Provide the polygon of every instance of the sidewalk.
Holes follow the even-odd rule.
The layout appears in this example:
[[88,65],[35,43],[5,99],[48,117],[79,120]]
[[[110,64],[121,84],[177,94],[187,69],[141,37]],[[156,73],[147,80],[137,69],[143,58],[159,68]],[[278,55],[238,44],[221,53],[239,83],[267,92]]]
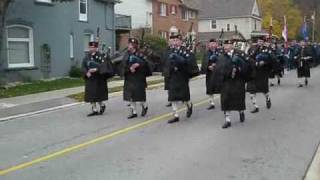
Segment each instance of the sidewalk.
[[[52,91],[41,93],[15,97],[9,98],[0,99],[0,120],[6,117],[37,111],[45,109],[64,105],[68,104],[77,103],[76,101],[72,99],[67,97],[68,96],[74,94],[80,93],[84,91],[84,87],[82,86],[80,87],[71,88],[65,89]],[[123,80],[119,80],[115,81],[108,82],[108,88],[121,87],[123,86],[124,82]],[[147,79],[148,82],[154,81],[163,80],[163,77],[159,75],[155,75],[148,78]]]

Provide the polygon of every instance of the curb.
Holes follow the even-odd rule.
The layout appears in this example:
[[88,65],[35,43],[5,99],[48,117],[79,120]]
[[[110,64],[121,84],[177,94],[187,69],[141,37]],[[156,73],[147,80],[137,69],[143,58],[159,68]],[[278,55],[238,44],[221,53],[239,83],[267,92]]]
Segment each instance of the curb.
[[[6,122],[12,120],[25,117],[29,117],[31,116],[40,114],[48,112],[56,111],[61,109],[68,108],[75,106],[87,104],[84,102],[78,102],[76,103],[72,103],[63,105],[50,108],[44,109],[37,111],[27,113],[19,114],[11,116],[0,118],[0,123],[2,122]],[[155,89],[164,86],[164,82],[161,82],[156,84],[150,85],[148,86],[147,90]],[[112,97],[116,97],[122,94],[124,92],[122,91],[118,91],[116,92],[115,92],[109,94],[110,99]],[[204,75],[200,75],[190,80],[192,81],[204,78],[205,77]]]
[[307,170],[305,177],[304,176],[303,180],[320,180],[320,145],[319,143],[317,150],[314,155],[312,161]]

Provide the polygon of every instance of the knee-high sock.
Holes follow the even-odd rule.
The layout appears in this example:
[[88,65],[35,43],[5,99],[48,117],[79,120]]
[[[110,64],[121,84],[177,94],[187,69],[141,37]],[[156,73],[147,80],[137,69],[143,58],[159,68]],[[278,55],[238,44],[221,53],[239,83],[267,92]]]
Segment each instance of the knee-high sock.
[[91,103],[92,107],[92,111],[97,112],[98,111],[97,107],[97,103],[93,102],[95,103]]
[[298,84],[301,85],[303,84],[303,78],[298,78]]
[[252,103],[255,108],[258,108],[256,97],[256,94],[250,94],[250,98]]
[[227,122],[231,122],[231,112],[229,111],[225,111],[225,121]]
[[132,111],[133,114],[137,114],[136,107],[136,102],[130,102],[130,107]]
[[174,117],[179,117],[178,110],[178,103],[176,102],[172,102],[172,106],[173,112]]
[[274,84],[274,82],[275,78],[271,79],[269,79],[270,84]]
[[209,101],[210,105],[214,105],[213,106],[215,105],[214,100],[214,95],[209,95]]
[[105,103],[101,102],[98,102],[98,104],[100,108],[101,111],[102,106],[105,106]]
[[141,107],[144,108],[148,106],[146,102],[140,102]]
[[270,96],[269,93],[265,93],[264,95],[265,95],[266,100],[270,100]]
[[185,107],[190,108],[192,104],[192,102],[190,101],[185,101],[187,102],[182,102],[187,106]]

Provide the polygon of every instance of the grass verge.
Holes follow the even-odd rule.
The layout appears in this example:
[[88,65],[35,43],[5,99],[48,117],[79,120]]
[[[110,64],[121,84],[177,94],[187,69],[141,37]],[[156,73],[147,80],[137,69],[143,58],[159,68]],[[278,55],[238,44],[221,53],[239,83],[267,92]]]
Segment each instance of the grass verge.
[[[68,97],[74,99],[79,102],[83,102],[84,100],[84,92],[79,93],[68,96]],[[115,87],[109,88],[108,91],[110,93],[119,92],[123,90],[123,86],[117,86]],[[160,79],[158,80],[149,81],[148,83],[148,86],[149,86],[162,83],[165,81],[162,79]],[[154,87],[148,87],[149,90],[150,89],[154,89]]]

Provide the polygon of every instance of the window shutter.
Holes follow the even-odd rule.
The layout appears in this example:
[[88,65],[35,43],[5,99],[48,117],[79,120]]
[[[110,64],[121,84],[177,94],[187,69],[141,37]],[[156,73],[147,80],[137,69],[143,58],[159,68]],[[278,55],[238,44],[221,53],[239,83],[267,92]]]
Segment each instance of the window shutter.
[[169,16],[169,5],[167,4],[165,4],[166,8],[166,16]]
[[161,2],[158,2],[158,14],[161,15]]

